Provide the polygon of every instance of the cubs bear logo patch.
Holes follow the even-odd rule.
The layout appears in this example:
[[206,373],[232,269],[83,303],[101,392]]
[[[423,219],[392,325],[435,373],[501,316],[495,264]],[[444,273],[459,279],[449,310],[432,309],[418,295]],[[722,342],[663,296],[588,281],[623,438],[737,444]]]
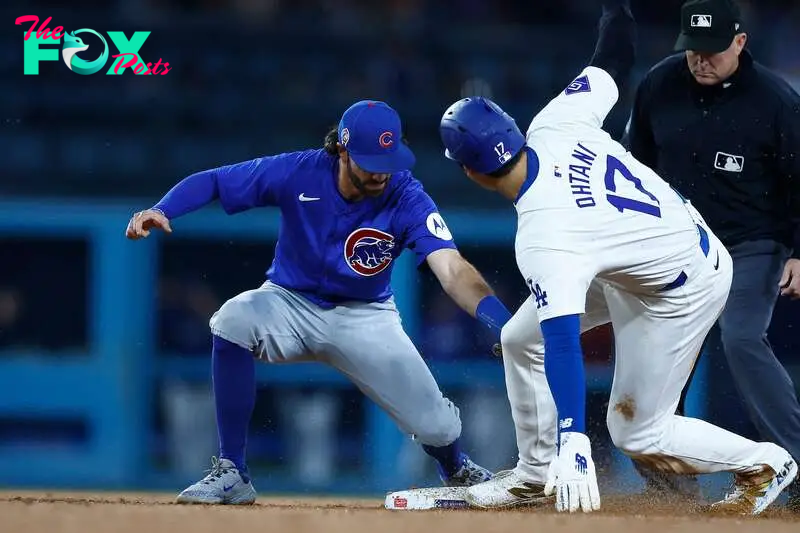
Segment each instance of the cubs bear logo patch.
[[344,258],[350,268],[357,273],[363,276],[373,276],[385,270],[393,260],[392,251],[395,246],[395,238],[390,234],[374,228],[359,228],[351,233],[344,242]]

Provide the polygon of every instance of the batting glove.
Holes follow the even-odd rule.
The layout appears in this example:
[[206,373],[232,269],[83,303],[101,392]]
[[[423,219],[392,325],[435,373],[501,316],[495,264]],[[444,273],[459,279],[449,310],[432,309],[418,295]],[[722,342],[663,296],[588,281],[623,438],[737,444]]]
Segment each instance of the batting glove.
[[591,455],[591,443],[585,434],[573,432],[563,432],[560,437],[560,444],[558,456],[551,462],[548,473],[548,478],[545,488],[545,495],[550,496],[556,494],[556,511],[561,512],[567,511],[574,512],[581,508],[586,513],[600,509],[600,497],[595,468]]

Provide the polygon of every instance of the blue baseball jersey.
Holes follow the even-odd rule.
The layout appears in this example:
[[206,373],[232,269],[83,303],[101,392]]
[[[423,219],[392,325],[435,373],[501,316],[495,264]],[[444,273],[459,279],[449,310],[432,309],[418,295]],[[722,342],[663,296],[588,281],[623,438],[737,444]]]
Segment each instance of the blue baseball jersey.
[[266,273],[267,278],[280,286],[297,291],[322,307],[332,307],[343,301],[385,301],[392,296],[390,281],[394,260],[407,248],[415,252],[418,266],[434,251],[445,248],[455,249],[456,245],[434,202],[409,171],[394,173],[381,196],[350,202],[342,196],[337,187],[339,159],[321,148],[263,157],[217,169],[217,186],[222,206],[228,215],[264,205],[279,207],[283,216],[273,261]]

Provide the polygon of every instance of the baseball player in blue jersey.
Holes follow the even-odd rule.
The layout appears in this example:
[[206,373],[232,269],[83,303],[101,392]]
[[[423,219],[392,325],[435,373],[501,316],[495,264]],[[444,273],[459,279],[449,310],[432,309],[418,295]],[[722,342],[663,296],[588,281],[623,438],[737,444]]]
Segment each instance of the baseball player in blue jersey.
[[130,240],[147,237],[154,228],[171,233],[170,221],[218,199],[228,215],[265,205],[281,208],[282,222],[274,257],[263,285],[229,299],[211,318],[213,387],[220,445],[219,459],[213,458],[211,473],[179,494],[180,503],[250,504],[257,498],[245,462],[247,429],[255,401],[254,359],[272,363],[315,361],[336,367],[388,413],[403,431],[416,438],[435,460],[445,486],[468,486],[490,479],[493,474],[473,462],[459,447],[461,425],[458,408],[443,395],[423,359],[403,329],[389,283],[394,261],[406,247],[414,251],[419,266],[426,262],[445,289],[458,305],[498,334],[511,315],[475,268],[459,254],[452,236],[432,199],[410,172],[416,158],[403,139],[400,118],[385,102],[359,101],[345,111],[338,126],[326,136],[324,148],[268,156],[192,174],[176,185],[153,208],[134,214],[125,233]]

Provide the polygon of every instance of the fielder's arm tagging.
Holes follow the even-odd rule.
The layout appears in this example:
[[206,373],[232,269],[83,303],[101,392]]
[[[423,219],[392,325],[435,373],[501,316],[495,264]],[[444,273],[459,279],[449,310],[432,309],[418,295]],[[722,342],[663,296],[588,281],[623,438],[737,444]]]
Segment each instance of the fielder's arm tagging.
[[130,239],[146,238],[152,229],[171,231],[170,221],[218,200],[228,215],[260,207],[279,207],[282,221],[273,259],[262,285],[228,299],[211,318],[213,388],[220,448],[209,475],[188,487],[178,497],[179,503],[250,504],[257,498],[246,463],[246,439],[256,397],[254,360],[270,363],[321,362],[343,373],[390,416],[404,433],[411,435],[434,460],[444,486],[463,487],[490,479],[493,474],[473,461],[460,447],[461,422],[459,409],[443,393],[401,323],[390,281],[395,262],[404,250],[411,250],[418,266],[428,264],[445,290],[464,310],[498,334],[511,315],[477,271],[461,256],[436,204],[410,171],[416,159],[403,138],[399,115],[387,104],[377,101],[359,101],[345,111],[337,127],[327,133],[324,147],[274,155],[194,173],[177,184],[151,209],[133,215],[126,232]]

